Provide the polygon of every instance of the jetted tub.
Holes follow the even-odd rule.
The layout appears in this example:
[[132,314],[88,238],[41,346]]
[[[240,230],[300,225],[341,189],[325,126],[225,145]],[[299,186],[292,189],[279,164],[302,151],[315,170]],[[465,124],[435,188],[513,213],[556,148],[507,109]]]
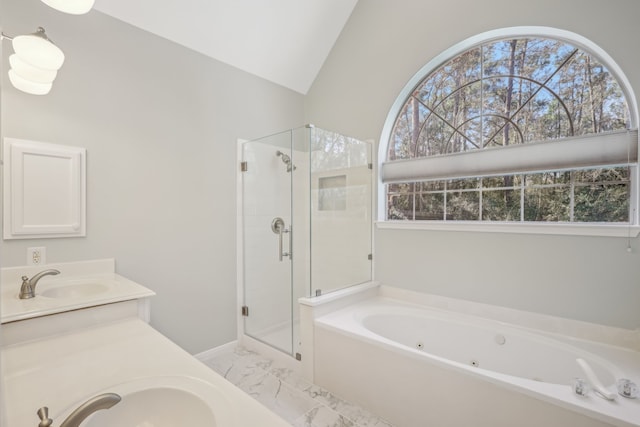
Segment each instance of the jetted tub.
[[617,395],[614,401],[607,400],[592,392],[585,396],[575,394],[572,385],[576,377],[587,379],[576,359],[584,359],[607,390],[616,391],[616,379],[628,378],[639,384],[640,360],[636,351],[530,331],[514,325],[376,296],[316,318],[314,325],[314,381],[342,398],[359,403],[399,427],[433,426],[438,427],[505,427],[640,426],[640,399],[628,399]]

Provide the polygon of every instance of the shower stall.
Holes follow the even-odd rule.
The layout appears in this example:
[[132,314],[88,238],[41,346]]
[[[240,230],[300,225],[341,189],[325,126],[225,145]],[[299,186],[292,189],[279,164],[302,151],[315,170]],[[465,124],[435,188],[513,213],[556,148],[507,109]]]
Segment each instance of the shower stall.
[[241,259],[242,330],[245,335],[293,356],[299,357],[299,321],[297,303],[298,298],[316,296],[372,280],[372,144],[309,125],[239,144],[241,167],[239,183],[239,240]]

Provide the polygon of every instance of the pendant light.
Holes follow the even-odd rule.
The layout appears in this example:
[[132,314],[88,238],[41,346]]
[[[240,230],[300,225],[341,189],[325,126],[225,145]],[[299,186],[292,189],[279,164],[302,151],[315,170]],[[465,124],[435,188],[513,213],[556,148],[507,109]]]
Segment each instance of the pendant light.
[[52,84],[57,75],[57,71],[65,61],[64,53],[47,37],[44,29],[40,26],[35,33],[13,37],[13,38],[1,33],[0,38],[11,40],[15,53],[9,57],[10,69],[8,73],[11,84],[16,88],[27,93],[37,95],[45,95],[51,90]]
[[62,65],[65,58],[63,52],[49,40],[43,28],[39,27],[35,33],[24,35],[14,37],[12,43],[13,48],[17,56],[23,61],[35,67],[50,70],[58,70]]
[[[63,64],[65,59],[64,53],[48,38],[43,28],[39,27],[36,32],[32,34],[10,37],[0,31],[0,40],[11,40],[15,54],[11,55],[9,60],[11,68],[8,73],[10,81],[15,88],[27,93],[37,95],[45,95],[51,90],[53,82],[57,76],[57,72]],[[77,15],[84,14],[90,11],[96,0],[41,0],[48,6],[62,12]]]
[[17,54],[12,54],[9,58],[10,67],[20,76],[28,80],[38,83],[51,83],[57,77],[57,70],[50,70],[33,66],[30,64],[22,60]]
[[59,11],[70,14],[79,15],[89,12],[92,8],[96,0],[42,0],[42,2],[51,7]]
[[9,79],[12,85],[17,89],[23,92],[35,95],[44,95],[48,94],[52,87],[52,83],[41,83],[32,81],[22,77],[14,69],[10,69],[8,73]]

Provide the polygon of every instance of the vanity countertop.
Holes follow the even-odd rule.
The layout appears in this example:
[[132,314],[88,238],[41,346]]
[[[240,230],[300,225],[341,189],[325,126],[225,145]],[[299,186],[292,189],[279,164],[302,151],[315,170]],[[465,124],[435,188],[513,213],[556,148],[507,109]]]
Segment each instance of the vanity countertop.
[[[52,264],[35,267],[31,266],[6,268],[2,269],[0,301],[0,315],[2,323],[6,323],[95,306],[149,297],[155,295],[153,291],[135,282],[115,273],[115,264],[113,259],[70,263]],[[32,277],[36,273],[46,269],[56,269],[60,271],[59,275],[42,277],[36,286],[36,297],[28,299],[18,299],[22,276]]]
[[60,425],[62,414],[72,406],[116,385],[136,379],[148,379],[160,386],[171,377],[187,377],[205,381],[220,391],[227,401],[226,408],[231,415],[232,422],[221,427],[237,426],[284,427],[290,425],[193,357],[140,319],[133,317],[114,322],[82,329],[41,339],[2,347],[2,371],[6,418],[8,425],[19,426],[37,425],[36,410],[43,406],[49,406],[49,414],[55,425]]

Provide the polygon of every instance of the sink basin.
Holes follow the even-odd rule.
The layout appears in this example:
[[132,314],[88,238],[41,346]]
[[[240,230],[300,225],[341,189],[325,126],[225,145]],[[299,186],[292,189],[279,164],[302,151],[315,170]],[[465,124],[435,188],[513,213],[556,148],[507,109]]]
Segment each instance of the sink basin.
[[[231,427],[235,425],[230,410],[231,404],[221,391],[211,384],[191,377],[150,377],[114,386],[96,394],[107,392],[117,393],[122,397],[121,401],[109,409],[96,411],[82,423],[82,427],[138,426],[142,427],[215,426]],[[54,425],[60,425],[73,410],[84,402],[79,402],[63,414],[54,418]],[[92,397],[87,395],[87,400]]]
[[97,281],[93,282],[65,283],[54,285],[40,292],[36,292],[36,294],[49,298],[76,298],[89,297],[104,293],[110,290],[112,286],[104,282]]
[[147,390],[136,391],[122,397],[122,401],[110,409],[95,412],[90,420],[85,421],[82,426],[91,427],[138,426],[152,427],[177,426],[218,426],[215,415],[209,407],[200,397],[183,390],[172,388],[152,388]]

